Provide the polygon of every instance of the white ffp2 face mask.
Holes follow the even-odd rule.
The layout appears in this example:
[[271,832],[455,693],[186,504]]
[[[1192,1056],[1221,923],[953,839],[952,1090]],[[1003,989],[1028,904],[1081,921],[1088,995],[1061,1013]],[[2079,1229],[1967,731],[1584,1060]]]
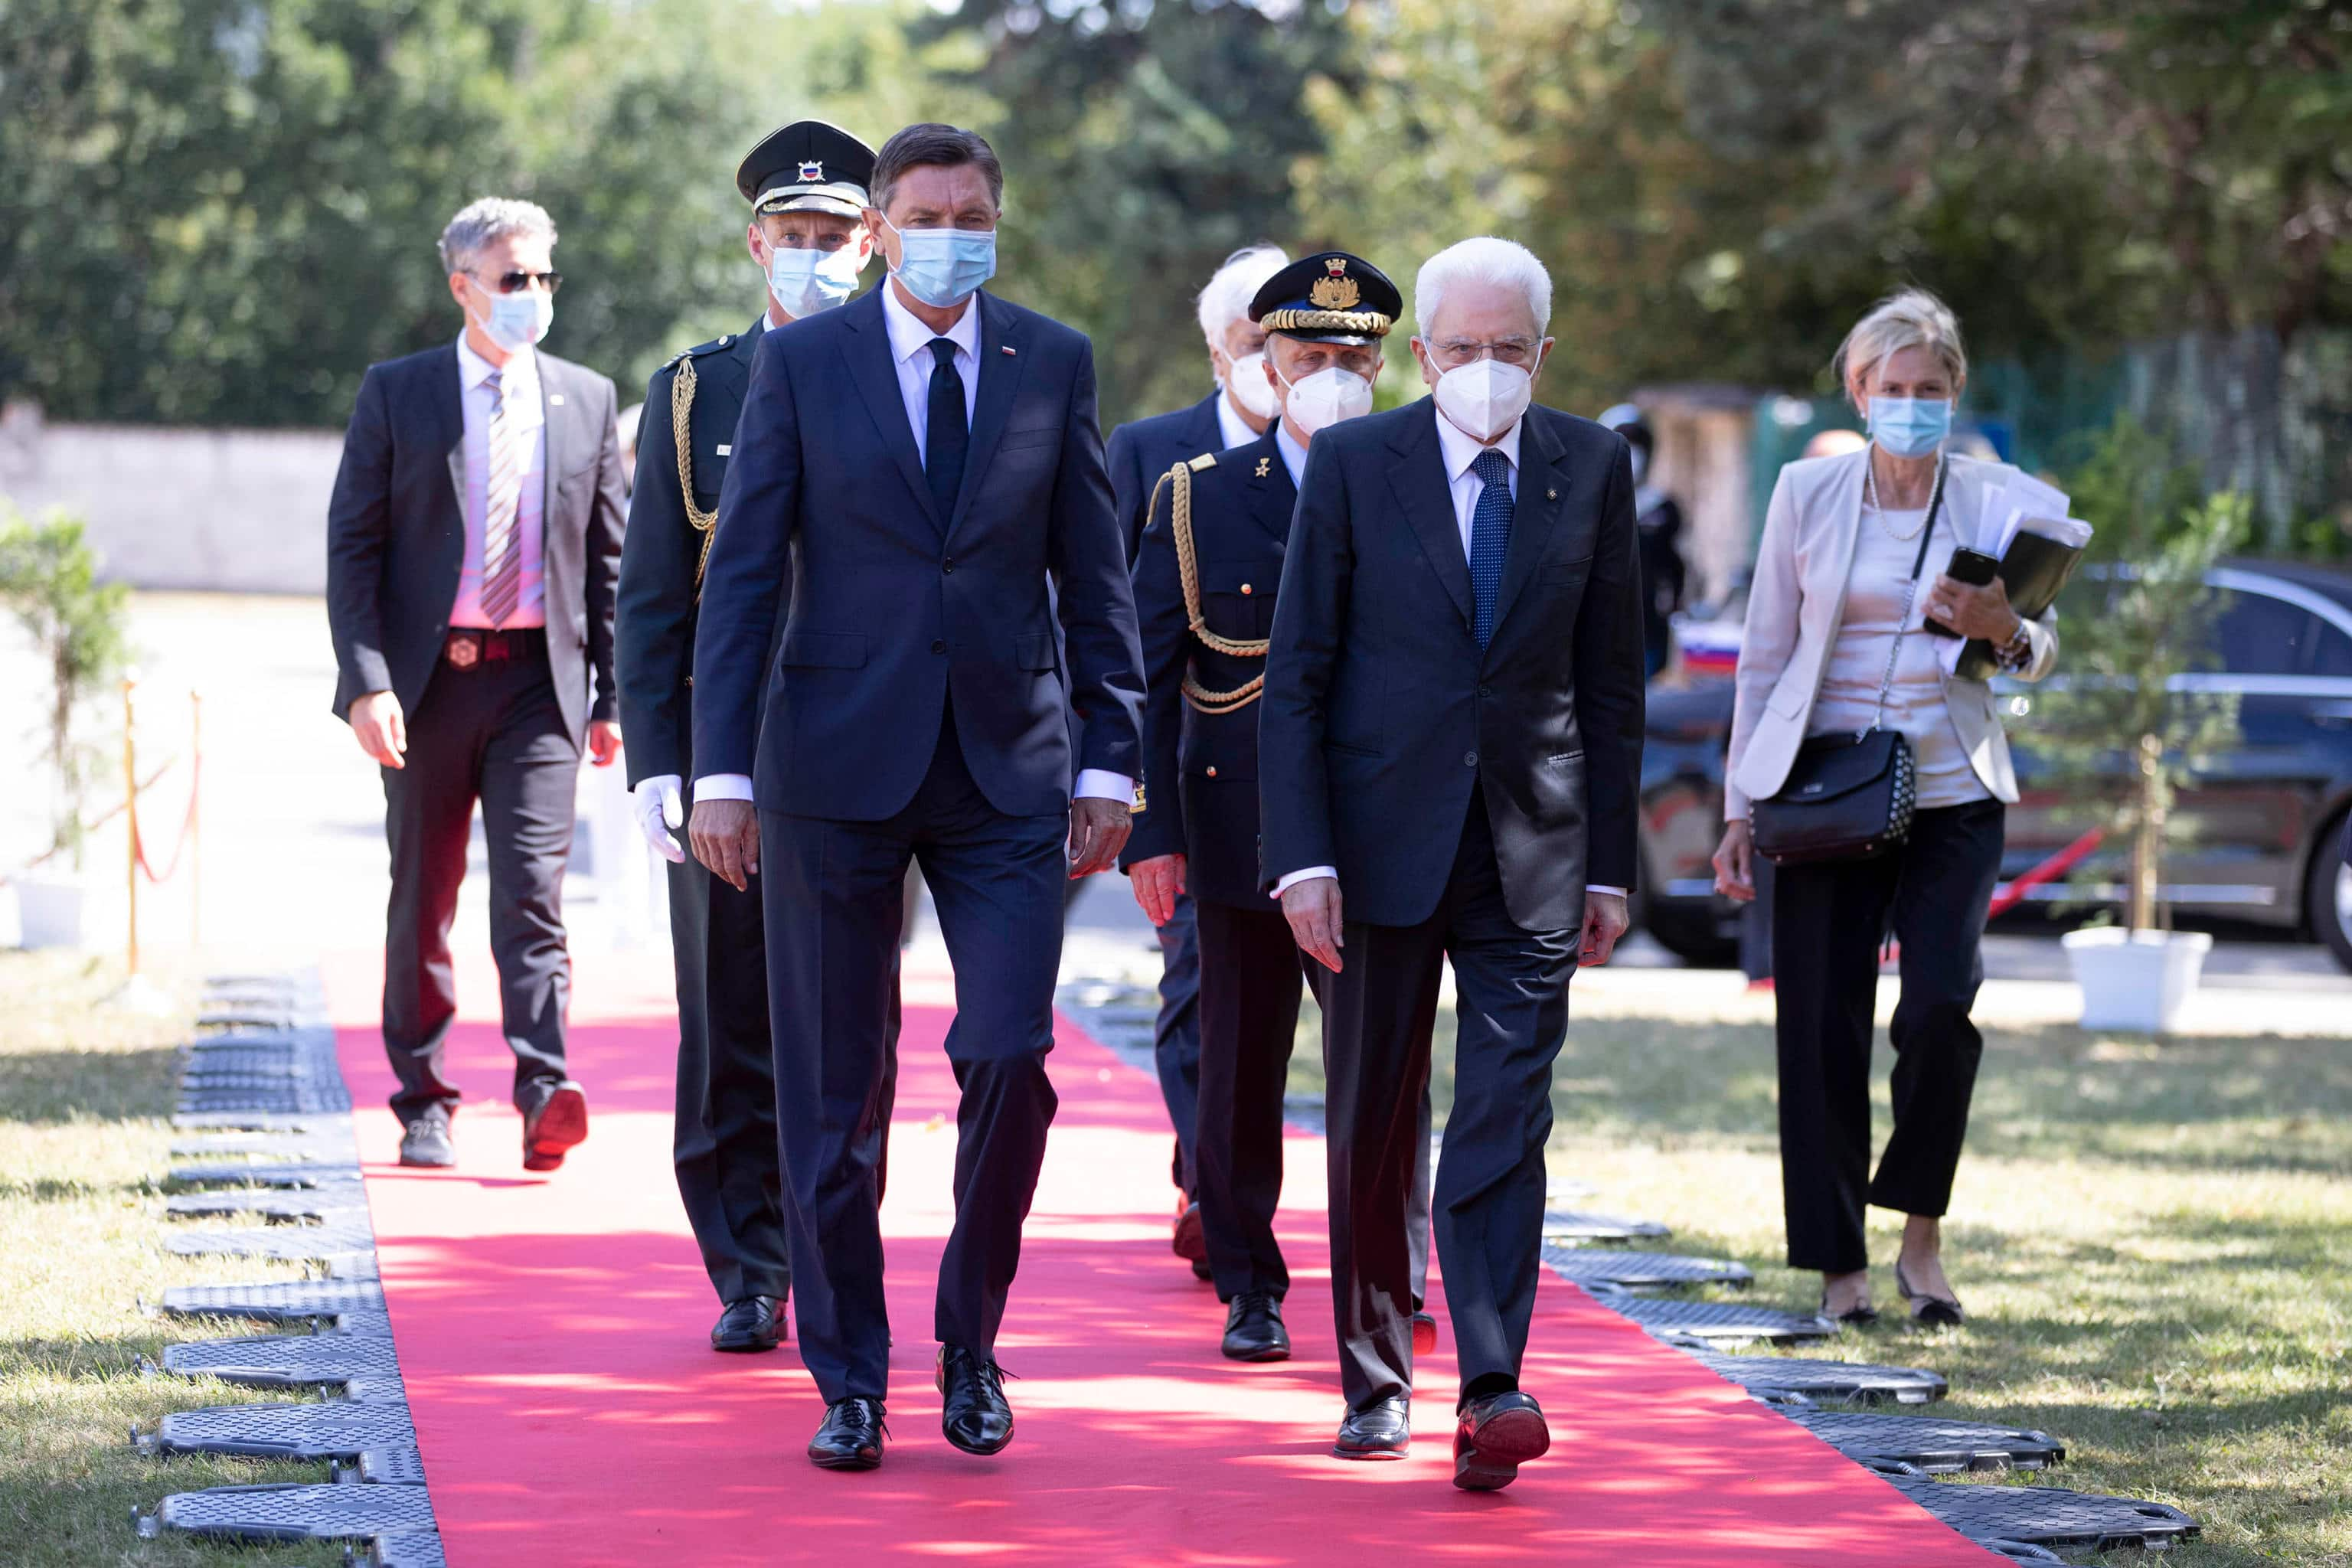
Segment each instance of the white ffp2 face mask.
[[1272,420],[1277,409],[1276,392],[1265,373],[1265,354],[1261,351],[1229,362],[1226,383],[1237,405],[1251,416],[1261,421]]
[[1340,366],[1332,366],[1292,383],[1286,381],[1288,416],[1309,437],[1328,426],[1370,413],[1374,400],[1371,381]]
[[1456,427],[1481,443],[1492,442],[1511,427],[1530,405],[1532,376],[1527,369],[1489,359],[1484,359],[1444,372],[1436,384],[1433,394],[1439,408]]

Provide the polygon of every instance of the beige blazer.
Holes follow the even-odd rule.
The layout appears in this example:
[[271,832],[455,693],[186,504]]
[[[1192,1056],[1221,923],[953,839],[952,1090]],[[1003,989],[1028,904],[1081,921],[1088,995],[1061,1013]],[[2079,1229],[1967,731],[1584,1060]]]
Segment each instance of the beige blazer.
[[[1727,762],[1726,819],[1746,820],[1751,802],[1780,791],[1807,731],[1810,715],[1842,625],[1845,591],[1857,541],[1869,448],[1852,453],[1790,463],[1780,473],[1759,547],[1738,666],[1736,707]],[[2019,797],[2011,754],[1988,682],[1947,677],[1943,685],[1954,724],[1976,773],[1995,797],[2013,805]],[[1958,457],[1950,458],[1944,500],[1946,518],[1961,539],[1974,539],[1990,494],[2015,469],[2002,464]],[[2016,679],[2037,681],[2052,670],[2059,650],[2053,612],[2026,623],[2032,658]],[[1931,554],[1921,577],[1941,569]]]

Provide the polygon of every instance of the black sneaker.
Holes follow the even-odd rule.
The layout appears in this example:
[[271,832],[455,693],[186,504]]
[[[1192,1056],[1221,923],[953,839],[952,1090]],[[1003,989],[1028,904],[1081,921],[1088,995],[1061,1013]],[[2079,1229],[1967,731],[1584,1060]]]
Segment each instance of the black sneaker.
[[404,1166],[444,1169],[456,1164],[451,1119],[448,1109],[436,1104],[407,1123],[399,1153],[399,1163]]

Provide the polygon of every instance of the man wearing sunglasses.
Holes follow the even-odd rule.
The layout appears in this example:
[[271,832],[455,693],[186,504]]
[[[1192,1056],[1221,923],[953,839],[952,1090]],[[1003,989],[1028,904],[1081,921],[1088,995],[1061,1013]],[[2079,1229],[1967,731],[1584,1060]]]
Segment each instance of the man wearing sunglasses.
[[[688,350],[655,374],[648,386],[616,623],[622,719],[631,740],[626,761],[641,829],[666,861],[680,1026],[673,1156],[680,1194],[723,1312],[709,1334],[714,1350],[740,1353],[773,1350],[784,1336],[791,1275],[783,1224],[761,897],[756,886],[739,890],[686,853],[677,832],[686,819],[695,636],[704,565],[755,354],[765,333],[847,300],[875,246],[864,216],[876,154],[859,139],[822,121],[798,121],[766,136],[740,163],[735,183],[752,210],[745,243],[763,279],[763,312],[747,329]],[[896,996],[893,993],[880,1121],[886,1126],[895,1089]]]
[[444,1047],[457,1008],[447,936],[466,870],[471,816],[480,804],[488,858],[490,931],[527,1171],[552,1171],[587,1133],[586,1100],[566,1069],[565,1019],[571,973],[560,900],[583,746],[602,767],[620,752],[612,633],[623,528],[623,481],[611,380],[536,350],[553,319],[555,226],[529,202],[485,197],[456,215],[438,241],[449,290],[465,323],[457,342],[371,367],[362,381],[330,506],[328,605],[340,676],[333,708],[383,773],[391,868],[382,1032],[400,1086],[391,1103],[404,1126],[401,1162],[431,1167],[455,1163],[450,1119],[462,1095],[447,1073]]

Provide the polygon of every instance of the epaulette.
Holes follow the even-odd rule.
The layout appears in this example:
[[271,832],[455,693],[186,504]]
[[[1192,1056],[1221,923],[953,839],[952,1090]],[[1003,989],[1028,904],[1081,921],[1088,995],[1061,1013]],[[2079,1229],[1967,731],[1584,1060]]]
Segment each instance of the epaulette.
[[728,333],[716,340],[690,347],[682,351],[663,365],[664,370],[671,369],[687,359],[701,357],[730,349],[739,339],[739,334]]
[[1214,453],[1204,453],[1188,460],[1187,466],[1196,472],[1205,470],[1215,466],[1216,458]]

